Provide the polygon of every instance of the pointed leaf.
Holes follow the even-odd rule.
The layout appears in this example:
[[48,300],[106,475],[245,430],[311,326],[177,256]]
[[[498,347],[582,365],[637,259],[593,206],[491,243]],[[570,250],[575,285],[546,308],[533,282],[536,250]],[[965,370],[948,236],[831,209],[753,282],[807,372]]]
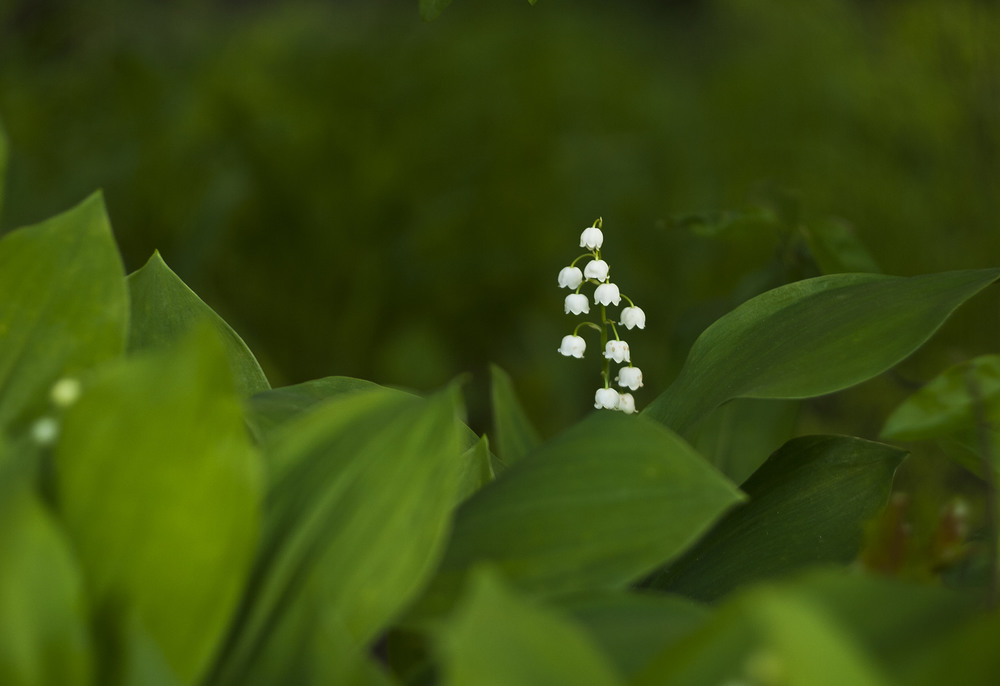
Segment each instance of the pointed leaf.
[[0,416],[0,431],[7,427],[19,428],[47,410],[47,394],[53,383],[62,376],[76,375],[124,351],[127,311],[127,296],[123,280],[123,269],[101,198],[98,192],[71,210],[39,224],[15,230],[0,239]]
[[254,355],[235,331],[191,290],[165,263],[157,251],[142,268],[129,275],[127,279],[130,294],[131,316],[128,345],[129,352],[158,349],[178,341],[201,322],[209,322],[222,340],[239,395],[245,397],[271,388]]
[[537,432],[531,424],[517,398],[510,375],[495,365],[490,365],[493,418],[497,455],[507,466],[515,463],[536,447],[541,442]]
[[651,579],[650,586],[702,600],[713,600],[740,586],[816,564],[850,562],[860,550],[863,524],[877,513],[888,499],[893,473],[905,452],[890,446],[854,438],[831,436],[812,436],[791,440],[746,481],[742,488],[750,501],[729,513],[681,559]]
[[470,448],[464,452],[461,458],[462,466],[462,474],[459,487],[458,497],[459,501],[465,500],[487,484],[494,480],[495,476],[492,466],[491,456],[487,437],[483,436]]
[[469,589],[448,623],[443,626],[437,636],[444,686],[561,686],[611,686],[622,682],[614,670],[585,633],[555,612],[521,597],[503,586],[500,576],[488,569],[480,569],[470,578]]
[[724,401],[740,397],[786,399],[812,397],[844,389],[886,371],[920,347],[960,304],[1000,277],[1000,269],[948,272],[907,278],[865,274],[834,274],[785,285],[749,300],[715,322],[697,339],[676,381],[642,413],[683,433]]
[[455,528],[437,576],[414,612],[414,617],[434,615],[451,605],[467,570],[477,562],[491,562],[515,584],[533,595],[549,596],[603,588],[620,588],[680,553],[741,497],[737,490],[676,435],[656,423],[615,413],[595,413],[568,431],[546,443],[460,506],[456,515]]
[[69,407],[55,457],[56,500],[86,572],[97,605],[125,599],[183,683],[191,683],[201,674],[216,648],[240,594],[256,544],[261,493],[261,464],[249,442],[223,349],[212,331],[205,327],[171,351],[125,359],[90,381],[77,404]]

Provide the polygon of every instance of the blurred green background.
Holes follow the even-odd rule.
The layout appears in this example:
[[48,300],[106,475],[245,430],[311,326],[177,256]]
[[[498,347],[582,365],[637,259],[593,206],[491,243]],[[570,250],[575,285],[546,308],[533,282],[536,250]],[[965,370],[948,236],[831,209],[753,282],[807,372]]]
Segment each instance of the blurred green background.
[[[489,361],[509,370],[533,419],[546,435],[587,413],[600,380],[595,354],[583,361],[561,358],[555,350],[574,322],[563,313],[556,272],[579,254],[578,232],[602,215],[606,255],[616,281],[648,314],[647,330],[630,334],[633,361],[645,371],[640,408],[667,386],[699,330],[742,299],[785,281],[820,274],[801,231],[839,217],[887,273],[905,275],[1000,264],[1000,7],[985,1],[708,0],[687,2],[546,0],[456,0],[436,22],[423,23],[414,0],[351,2],[131,2],[52,0],[0,0],[0,115],[8,136],[10,159],[0,231],[31,223],[66,209],[101,186],[128,270],[139,268],[156,248],[172,268],[244,336],[276,386],[337,374],[428,390],[468,371],[472,423],[486,429]],[[930,378],[948,363],[999,349],[1000,297],[994,288],[964,309],[902,373],[916,380]],[[872,436],[907,387],[884,379],[843,397],[811,403],[804,425]],[[737,214],[686,216],[720,209]]]

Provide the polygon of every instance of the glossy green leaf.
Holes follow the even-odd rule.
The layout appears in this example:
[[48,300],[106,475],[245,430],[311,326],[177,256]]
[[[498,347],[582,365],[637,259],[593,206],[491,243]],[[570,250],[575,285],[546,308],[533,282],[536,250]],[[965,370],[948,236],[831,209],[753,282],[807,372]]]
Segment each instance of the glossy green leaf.
[[451,4],[452,0],[419,0],[419,7],[421,18],[425,21],[431,21],[437,18],[445,8]]
[[880,273],[881,270],[871,254],[857,236],[852,226],[842,220],[834,218],[826,218],[803,228],[812,255],[823,274],[848,273],[858,272],[865,273]]
[[127,277],[130,297],[131,313],[128,348],[132,352],[158,349],[176,342],[200,323],[207,322],[218,334],[224,345],[239,396],[246,397],[270,388],[266,378],[253,354],[235,331],[191,290],[165,263],[157,251],[142,268]]
[[10,458],[0,463],[0,684],[7,686],[32,686],[39,684],[82,686],[93,683],[93,647],[90,640],[88,610],[82,576],[63,532],[31,488],[26,469],[15,469],[15,460]]
[[952,366],[904,401],[888,418],[881,433],[882,438],[894,440],[918,440],[944,437],[974,427],[976,423],[976,401],[983,403],[981,409],[985,418],[994,422],[1000,420],[1000,355],[986,355]]
[[492,464],[492,460],[487,437],[483,436],[471,447],[465,451],[461,457],[462,469],[458,494],[458,501],[465,500],[490,482],[494,480],[495,476]]
[[905,278],[866,274],[833,274],[782,286],[749,300],[708,327],[696,341],[676,381],[642,413],[683,433],[725,400],[742,397],[784,399],[803,398],[826,394],[852,386],[887,370],[919,348],[960,304],[999,278],[1000,269],[949,272]]
[[559,608],[571,616],[590,636],[615,665],[619,672],[627,676],[633,676],[653,658],[667,647],[697,629],[709,617],[709,609],[683,597],[650,593],[612,591],[591,593],[560,603]]
[[795,401],[785,401],[750,399],[734,399],[723,404],[708,415],[698,426],[691,440],[693,446],[734,483],[741,484],[776,450],[793,435],[798,415],[799,403]]
[[611,686],[622,682],[612,667],[584,632],[554,611],[533,603],[504,587],[498,574],[486,569],[478,569],[469,579],[469,588],[447,623],[437,632],[436,645],[440,657],[443,685],[451,686]]
[[[459,427],[460,403],[457,386],[426,400],[384,388],[342,395],[286,424],[267,445],[271,482],[263,541],[245,604],[213,683],[223,684],[269,683],[262,675],[297,656],[295,643],[319,625],[344,627],[340,634],[356,646],[365,647],[419,591],[439,558],[447,536],[462,469]],[[325,647],[327,652],[347,649],[340,643]]]
[[170,351],[127,358],[90,381],[79,401],[68,410],[55,457],[57,502],[85,571],[97,605],[124,600],[132,608],[183,684],[196,681],[212,656],[241,594],[257,541],[262,484],[260,459],[249,443],[225,354],[214,332],[205,327]]
[[781,684],[785,686],[884,686],[889,683],[870,657],[860,650],[845,629],[807,598],[787,588],[764,587],[739,596],[724,606],[701,628],[668,648],[651,662],[632,683],[636,686],[703,686],[728,683]]
[[322,403],[345,394],[384,388],[372,382],[349,377],[333,376],[313,380],[298,384],[269,390],[254,395],[247,400],[246,407],[247,421],[253,428],[258,437],[262,438],[289,421],[315,408]]
[[477,562],[490,562],[519,587],[533,595],[550,596],[604,588],[620,588],[680,553],[741,497],[739,491],[676,435],[654,422],[616,413],[597,413],[541,446],[459,507],[452,537],[437,575],[413,616],[433,615],[452,604],[467,570]]
[[100,194],[94,194],[73,209],[39,224],[13,231],[0,239],[0,413],[0,428],[19,428],[48,409],[48,390],[59,377],[76,375],[120,354],[124,348],[128,305],[121,260],[116,248]]
[[862,540],[863,526],[886,503],[894,471],[906,452],[890,446],[854,438],[831,436],[810,436],[789,441],[746,481],[742,488],[750,500],[728,514],[681,559],[649,580],[652,587],[710,601],[746,584],[816,564],[847,563],[857,555]]
[[516,395],[511,378],[507,373],[495,365],[490,365],[491,381],[491,393],[495,442],[498,457],[508,466],[520,460],[541,442],[537,432],[531,424]]

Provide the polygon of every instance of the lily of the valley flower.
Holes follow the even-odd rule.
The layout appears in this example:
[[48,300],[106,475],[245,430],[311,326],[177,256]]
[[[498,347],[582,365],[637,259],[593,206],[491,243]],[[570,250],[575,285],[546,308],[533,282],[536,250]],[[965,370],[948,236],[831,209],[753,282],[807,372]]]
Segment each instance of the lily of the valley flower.
[[643,386],[642,379],[642,373],[639,367],[622,367],[619,371],[615,381],[619,386],[628,388],[632,390],[636,390]]
[[586,342],[582,337],[574,335],[567,335],[563,337],[558,352],[565,356],[570,357],[583,358],[586,346]]
[[619,287],[612,283],[602,283],[595,289],[594,296],[594,303],[606,306],[612,304],[617,306],[620,302],[621,298]]
[[603,282],[608,278],[609,270],[609,266],[606,261],[598,259],[590,261],[585,267],[584,272],[584,277],[590,279],[595,279],[598,281]]
[[620,402],[620,394],[612,388],[599,388],[595,394],[595,408],[600,409],[618,409]]
[[627,414],[631,414],[636,411],[635,402],[631,393],[621,393],[619,396],[619,403],[617,409]]
[[631,306],[622,309],[619,323],[624,325],[630,330],[634,327],[644,330],[646,318],[644,311],[640,307]]
[[616,363],[626,362],[630,362],[629,353],[629,345],[624,341],[617,340],[607,341],[604,357],[608,359],[613,359]]
[[603,244],[603,234],[600,228],[594,227],[588,227],[582,232],[580,240],[580,247],[584,247],[590,250],[599,250]]
[[567,295],[565,299],[565,313],[577,315],[583,313],[589,313],[589,303],[587,298],[584,294],[574,293],[573,294]]
[[579,268],[574,266],[569,266],[562,269],[558,276],[558,282],[560,287],[572,289],[578,288],[581,284],[584,278],[583,274]]

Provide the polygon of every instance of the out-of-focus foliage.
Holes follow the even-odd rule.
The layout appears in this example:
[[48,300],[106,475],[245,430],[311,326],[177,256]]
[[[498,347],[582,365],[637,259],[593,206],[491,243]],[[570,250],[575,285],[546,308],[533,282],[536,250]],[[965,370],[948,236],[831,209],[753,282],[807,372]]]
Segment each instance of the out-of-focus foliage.
[[[180,275],[240,329],[277,385],[338,373],[427,389],[462,371],[474,371],[482,404],[472,412],[484,423],[488,360],[509,369],[529,411],[545,435],[582,414],[593,391],[569,361],[552,359],[563,330],[554,277],[579,229],[600,214],[616,241],[607,256],[650,316],[649,329],[632,348],[648,362],[640,407],[668,383],[694,337],[718,315],[765,288],[819,272],[799,243],[777,238],[775,216],[791,235],[841,214],[886,273],[904,274],[988,266],[1000,251],[1000,106],[1000,8],[974,0],[854,3],[843,0],[722,0],[676,3],[458,1],[428,25],[411,2],[169,4],[16,0],[0,7],[0,114],[8,133],[11,159],[2,227],[31,224],[103,186],[128,269],[138,268],[156,247]],[[1000,336],[996,322],[978,315],[996,305],[993,293],[952,324],[928,358],[931,369],[956,344],[982,348]],[[766,221],[742,222],[716,235],[674,223],[676,213],[724,207],[745,208]],[[777,193],[780,187],[795,190],[799,208]],[[818,249],[815,261],[829,269],[828,254]]]

